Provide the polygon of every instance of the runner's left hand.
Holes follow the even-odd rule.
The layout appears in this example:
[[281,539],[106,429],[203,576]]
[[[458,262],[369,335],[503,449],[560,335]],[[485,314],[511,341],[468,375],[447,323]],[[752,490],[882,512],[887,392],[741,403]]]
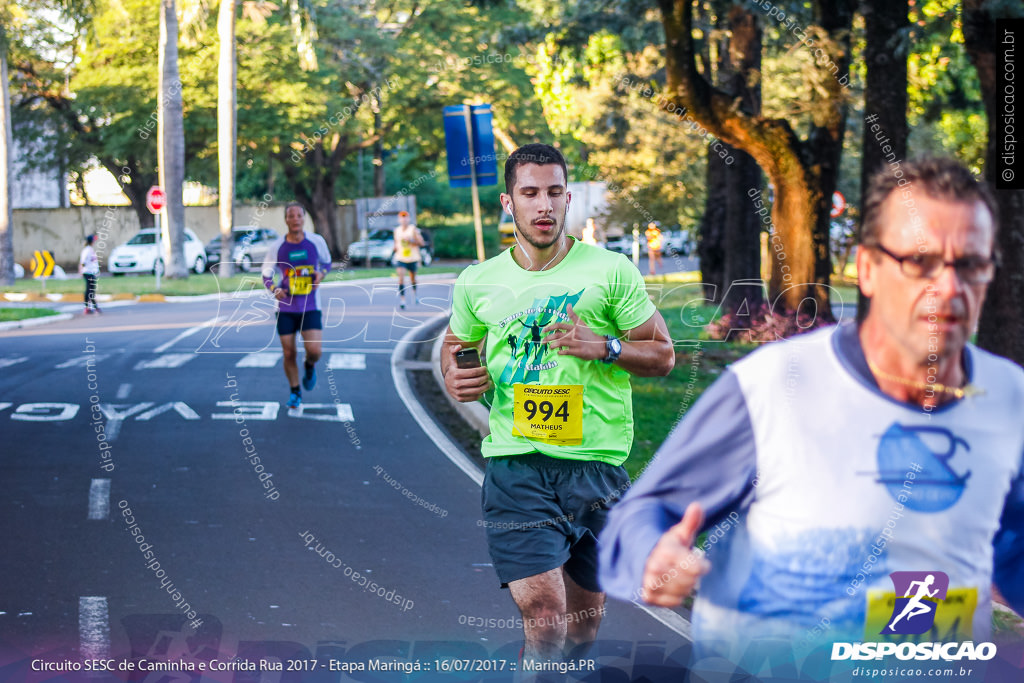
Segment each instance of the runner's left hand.
[[602,360],[607,356],[606,339],[596,333],[576,315],[571,304],[567,308],[567,313],[571,321],[554,322],[546,326],[543,331],[546,336],[544,340],[552,350],[557,350],[559,355],[571,355],[586,360]]

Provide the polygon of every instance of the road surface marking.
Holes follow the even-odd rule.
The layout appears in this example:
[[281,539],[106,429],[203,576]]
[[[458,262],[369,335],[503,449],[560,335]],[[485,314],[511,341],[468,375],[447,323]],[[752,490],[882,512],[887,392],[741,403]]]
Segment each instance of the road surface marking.
[[328,360],[327,369],[330,370],[340,369],[355,370],[361,370],[366,369],[366,358],[364,353],[331,353]]
[[79,654],[82,659],[105,659],[109,658],[110,642],[109,617],[106,597],[87,596],[79,598],[79,629],[80,641]]
[[124,406],[111,404],[100,404],[99,409],[107,419],[105,427],[105,431],[108,442],[112,442],[117,439],[122,424],[125,419],[133,415],[154,406],[152,402],[144,402],[136,405],[128,405],[126,410],[119,412],[119,408],[126,407]]
[[269,421],[276,420],[280,405],[278,402],[245,401],[217,401],[217,407],[229,407],[233,409],[233,413],[215,413],[211,415],[211,419],[232,420],[239,419],[243,422],[247,420],[265,420]]
[[[77,415],[79,408],[77,404],[46,402],[21,404],[11,416],[11,420],[28,421],[63,421],[72,419]],[[60,411],[54,415],[53,411]]]
[[220,315],[201,324],[185,330],[169,341],[153,349],[155,353],[162,353],[166,351],[179,341],[200,331],[201,330],[214,325],[220,320]]
[[169,402],[154,408],[136,416],[136,421],[147,421],[165,412],[172,410],[176,411],[180,416],[187,420],[196,420],[200,419],[199,415],[189,406],[183,402]]
[[194,353],[172,353],[170,354],[164,354],[156,358],[149,360],[139,361],[134,368],[136,370],[149,369],[170,369],[180,367],[191,360],[196,357]]
[[123,400],[127,398],[131,391],[132,384],[128,383],[121,383],[116,393],[116,398],[119,400]]
[[102,354],[94,355],[91,354],[87,355],[81,355],[74,357],[55,366],[55,369],[64,369],[74,367],[81,367],[91,363],[99,362],[110,357],[110,354]]
[[[354,418],[350,404],[343,403],[331,404],[313,404],[303,403],[296,409],[290,409],[287,414],[291,417],[295,417],[323,421],[346,422],[353,422]],[[327,412],[320,412],[306,413],[312,410],[326,410]]]
[[269,368],[275,366],[282,356],[282,352],[256,352],[248,354],[236,363],[235,367],[246,367]]
[[89,492],[89,503],[87,520],[104,520],[108,518],[109,514],[109,509],[110,479],[99,478],[97,479],[92,479]]
[[16,357],[12,358],[0,358],[0,368],[4,368],[9,367],[14,365],[28,360],[28,357]]

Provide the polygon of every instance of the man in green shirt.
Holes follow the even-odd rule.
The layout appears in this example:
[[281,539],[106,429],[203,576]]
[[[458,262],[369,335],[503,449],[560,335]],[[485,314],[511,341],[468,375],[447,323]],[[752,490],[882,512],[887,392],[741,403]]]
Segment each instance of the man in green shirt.
[[[663,377],[674,367],[674,349],[664,321],[649,299],[640,272],[623,256],[575,240],[565,233],[565,219],[571,197],[567,189],[567,166],[560,152],[549,145],[530,144],[515,151],[505,163],[506,192],[500,196],[504,209],[514,218],[517,246],[462,272],[455,286],[453,309],[441,359],[447,392],[459,402],[476,401],[493,386],[494,396],[489,418],[490,432],[481,447],[487,461],[483,492],[483,521],[495,570],[522,613],[525,635],[524,660],[554,660],[595,638],[603,614],[604,596],[597,581],[596,537],[603,527],[609,507],[630,485],[623,464],[634,438],[629,374]],[[456,353],[472,347],[482,357],[479,367],[461,367]]]

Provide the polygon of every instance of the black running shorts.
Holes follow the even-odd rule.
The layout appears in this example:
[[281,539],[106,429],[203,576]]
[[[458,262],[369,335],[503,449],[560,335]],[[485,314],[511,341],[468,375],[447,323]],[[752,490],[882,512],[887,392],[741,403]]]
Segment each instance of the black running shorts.
[[629,485],[629,477],[623,467],[595,461],[578,461],[553,458],[537,453],[526,455],[488,458],[482,491],[483,519],[477,523],[485,527],[491,558],[502,587],[513,581],[536,575],[563,566],[572,580],[588,591],[601,592],[597,577],[598,569],[597,537],[605,524],[610,505],[624,494]]
[[278,312],[276,325],[278,334],[282,336],[292,335],[299,331],[304,331],[310,329],[322,329],[322,315],[320,310],[310,310],[303,313],[293,312]]

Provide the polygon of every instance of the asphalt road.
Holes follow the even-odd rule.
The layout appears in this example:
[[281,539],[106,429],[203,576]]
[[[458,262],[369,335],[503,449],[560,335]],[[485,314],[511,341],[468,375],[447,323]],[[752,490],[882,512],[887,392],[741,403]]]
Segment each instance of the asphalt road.
[[[522,638],[517,609],[492,572],[480,520],[479,487],[433,443],[400,400],[392,374],[393,352],[402,336],[449,307],[450,283],[420,284],[422,305],[397,311],[394,283],[326,285],[325,343],[318,384],[296,415],[284,408],[288,392],[273,326],[273,309],[265,299],[248,296],[110,307],[102,314],[0,334],[0,436],[4,493],[1,499],[0,681],[113,680],[364,681],[511,680]],[[631,604],[611,603],[596,647],[589,656],[597,672],[569,674],[564,680],[678,680],[689,649],[687,638]],[[423,668],[418,674],[343,670],[390,663]],[[152,662],[169,662],[185,671],[152,671]],[[78,665],[79,671],[38,671]],[[264,669],[252,671],[239,658]]]

